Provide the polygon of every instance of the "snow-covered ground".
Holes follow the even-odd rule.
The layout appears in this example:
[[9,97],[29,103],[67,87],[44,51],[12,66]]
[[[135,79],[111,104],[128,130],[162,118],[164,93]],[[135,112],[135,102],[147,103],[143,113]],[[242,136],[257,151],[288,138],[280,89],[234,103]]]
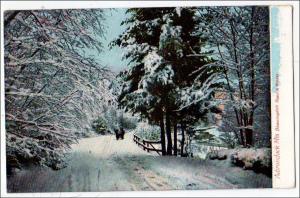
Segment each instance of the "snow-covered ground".
[[161,157],[154,153],[148,153],[144,151],[133,142],[132,137],[133,133],[127,133],[124,140],[117,141],[112,135],[81,139],[78,144],[73,145],[73,151],[70,157],[70,163],[68,167],[57,171],[54,171],[48,168],[36,167],[27,168],[8,179],[8,192],[61,192],[80,191],[84,192],[107,191],[150,190],[199,189],[244,188],[256,188],[271,187],[271,178],[261,174],[257,174],[251,171],[246,171],[238,167],[231,167],[214,164],[210,162],[196,159],[175,157],[171,156],[165,157]]

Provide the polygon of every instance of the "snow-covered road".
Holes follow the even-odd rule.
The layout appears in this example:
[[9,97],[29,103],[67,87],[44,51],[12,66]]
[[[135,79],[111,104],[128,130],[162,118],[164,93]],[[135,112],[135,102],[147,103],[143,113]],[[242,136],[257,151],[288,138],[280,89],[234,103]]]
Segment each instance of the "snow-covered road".
[[78,144],[73,146],[73,151],[70,157],[70,162],[69,166],[63,169],[56,171],[46,168],[32,167],[21,171],[16,175],[8,179],[8,192],[62,192],[79,191],[83,192],[110,191],[147,190],[197,189],[234,188],[248,188],[271,187],[271,179],[261,174],[257,174],[250,171],[245,171],[240,168],[213,164],[201,160],[168,156],[170,157],[161,157],[154,153],[153,154],[145,152],[134,143],[132,139],[132,133],[127,133],[124,140],[117,141],[112,135],[81,139]]

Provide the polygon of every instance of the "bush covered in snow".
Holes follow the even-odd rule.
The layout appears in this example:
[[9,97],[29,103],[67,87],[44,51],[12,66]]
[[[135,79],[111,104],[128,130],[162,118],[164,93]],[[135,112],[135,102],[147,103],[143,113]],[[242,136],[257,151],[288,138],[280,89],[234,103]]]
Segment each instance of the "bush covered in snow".
[[160,129],[159,127],[154,125],[150,125],[146,123],[142,122],[143,123],[139,123],[136,130],[136,134],[141,137],[148,140],[159,141],[160,139]]
[[137,118],[127,113],[123,111],[125,110],[119,109],[116,105],[113,104],[109,105],[102,105],[100,113],[98,117],[93,121],[92,126],[93,131],[97,134],[103,135],[108,134],[114,134],[116,129],[118,129],[122,128],[126,130],[131,130],[136,128],[137,124]]
[[108,129],[106,121],[101,117],[100,117],[94,121],[92,127],[94,131],[98,134],[104,135],[105,134],[109,132]]
[[[10,141],[10,145],[7,149],[7,170],[9,175],[12,172],[14,168],[20,168],[24,165],[35,164],[40,164],[48,166],[56,170],[66,167],[67,163],[64,159],[67,154],[65,153],[64,149],[68,150],[69,148],[68,146],[60,148],[61,147],[59,143],[61,141],[54,135],[48,134],[44,136],[38,136],[38,141],[33,141],[33,138],[26,138],[22,139],[20,138],[16,138],[12,136],[9,137],[8,141]],[[11,148],[20,148],[13,150]],[[64,138],[67,139],[69,138]],[[67,140],[70,141],[72,140]]]
[[265,174],[271,176],[272,172],[272,162],[271,149],[269,148],[236,148],[238,149],[219,150],[208,153],[206,159],[215,160],[215,159],[222,160],[227,160],[233,165],[241,167],[246,170],[252,170],[256,172],[260,172]]
[[137,120],[136,118],[129,115],[125,113],[123,115],[119,117],[119,122],[121,127],[125,129],[130,130],[135,129],[137,126]]
[[129,130],[135,129],[137,124],[137,118],[129,114],[124,112],[124,110],[120,109],[113,105],[110,106],[103,106],[102,112],[99,118],[97,119],[101,119],[103,123],[102,123],[104,127],[104,124],[107,132],[108,133],[114,133],[115,129],[123,128]]
[[206,157],[208,159],[214,160],[216,159],[220,160],[224,160],[228,158],[228,150],[216,150],[209,152]]
[[272,162],[271,149],[269,148],[261,148],[257,149],[253,148],[249,149],[245,148],[240,148],[242,149],[237,149],[232,153],[231,158],[231,162],[236,165],[239,166],[243,167],[245,169],[250,169],[258,172],[262,172],[271,175],[272,169]]

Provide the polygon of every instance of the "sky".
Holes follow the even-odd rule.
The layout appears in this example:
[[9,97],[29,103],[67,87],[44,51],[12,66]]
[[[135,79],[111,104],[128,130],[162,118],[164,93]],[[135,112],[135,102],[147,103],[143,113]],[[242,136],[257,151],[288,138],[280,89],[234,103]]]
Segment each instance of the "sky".
[[105,10],[106,19],[105,23],[106,25],[105,32],[106,30],[105,38],[101,38],[104,47],[103,52],[98,55],[97,59],[99,59],[101,64],[110,68],[115,72],[118,72],[127,67],[127,62],[126,60],[122,60],[122,50],[118,47],[114,47],[110,50],[108,46],[111,41],[118,37],[118,35],[122,34],[126,27],[127,26],[122,26],[120,25],[122,21],[126,18],[126,14],[125,13],[126,9],[116,9],[112,10],[109,9]]

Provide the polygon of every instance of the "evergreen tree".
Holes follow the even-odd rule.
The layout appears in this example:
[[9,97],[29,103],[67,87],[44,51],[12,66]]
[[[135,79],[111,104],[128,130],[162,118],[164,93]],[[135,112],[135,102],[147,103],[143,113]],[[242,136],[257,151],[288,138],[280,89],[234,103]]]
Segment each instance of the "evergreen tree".
[[[214,93],[211,88],[215,83],[214,79],[216,70],[209,67],[202,68],[213,60],[207,55],[211,52],[204,50],[206,39],[194,34],[197,21],[194,20],[195,8],[161,8],[159,9],[129,9],[130,18],[123,22],[129,26],[121,36],[113,42],[113,45],[118,45],[126,50],[124,57],[130,59],[130,66],[128,70],[119,75],[125,81],[119,98],[121,105],[134,113],[139,113],[150,121],[160,125],[161,129],[162,146],[163,154],[165,145],[164,140],[164,133],[166,133],[167,141],[167,147],[166,154],[172,155],[172,144],[171,129],[173,124],[174,131],[177,131],[177,122],[184,120],[188,123],[192,120],[186,119],[186,115],[191,113],[196,118],[208,112],[210,108],[209,104],[206,100]],[[191,98],[183,98],[182,95],[187,91],[191,92]],[[174,139],[177,139],[177,132],[174,135]]]

